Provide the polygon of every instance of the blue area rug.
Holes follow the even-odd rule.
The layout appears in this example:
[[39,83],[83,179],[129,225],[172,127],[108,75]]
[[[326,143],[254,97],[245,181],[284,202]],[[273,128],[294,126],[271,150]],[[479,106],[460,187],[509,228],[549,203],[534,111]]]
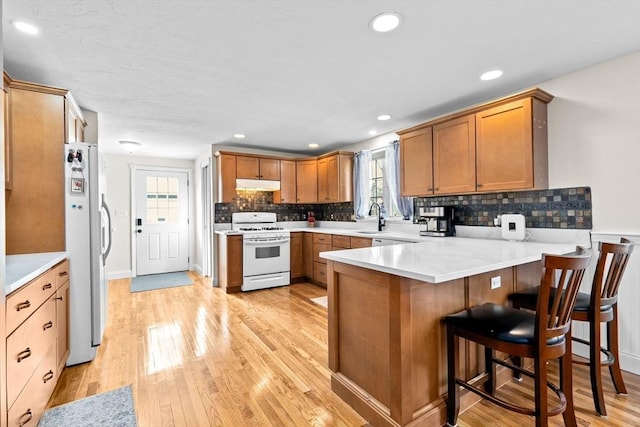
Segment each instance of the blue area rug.
[[180,272],[176,272],[139,276],[132,278],[130,292],[138,292],[182,286],[193,285],[193,283],[185,271]]
[[37,427],[59,427],[63,426],[86,427],[136,427],[137,423],[131,385],[89,397],[73,402],[46,410]]

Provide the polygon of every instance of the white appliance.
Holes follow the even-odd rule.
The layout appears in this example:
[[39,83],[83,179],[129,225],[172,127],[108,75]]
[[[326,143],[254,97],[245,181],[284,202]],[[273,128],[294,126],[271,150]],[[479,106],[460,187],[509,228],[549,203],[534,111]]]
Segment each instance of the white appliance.
[[524,240],[526,236],[525,227],[525,219],[524,215],[520,214],[503,214],[501,217],[501,234],[503,239],[520,241]]
[[290,285],[290,232],[277,225],[277,218],[275,213],[259,212],[240,212],[232,214],[232,230],[242,232],[243,238],[243,283],[241,287],[242,292],[287,285]]
[[105,263],[111,247],[111,221],[109,211],[105,201],[102,168],[97,145],[82,143],[65,144],[64,154],[65,174],[65,212],[66,248],[70,261],[70,317],[69,321],[70,335],[70,353],[67,365],[73,365],[86,362],[95,358],[97,347],[101,342],[106,322],[107,308],[107,285]]

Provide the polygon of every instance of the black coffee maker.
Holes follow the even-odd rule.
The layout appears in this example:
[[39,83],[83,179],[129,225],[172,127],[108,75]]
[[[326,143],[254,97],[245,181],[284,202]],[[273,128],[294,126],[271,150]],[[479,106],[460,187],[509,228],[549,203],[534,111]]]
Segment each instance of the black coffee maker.
[[438,237],[451,236],[455,236],[454,215],[454,208],[450,206],[437,206],[433,207],[420,207],[418,210],[418,218],[417,223],[425,225],[425,229],[420,231],[420,236],[433,236]]

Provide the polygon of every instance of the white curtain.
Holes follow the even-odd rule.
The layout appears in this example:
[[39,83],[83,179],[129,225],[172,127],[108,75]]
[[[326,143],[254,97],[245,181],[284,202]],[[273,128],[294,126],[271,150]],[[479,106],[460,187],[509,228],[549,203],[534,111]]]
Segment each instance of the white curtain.
[[370,200],[370,165],[372,156],[370,150],[363,150],[355,154],[354,163],[354,212],[357,219],[363,219],[368,215]]
[[385,163],[384,177],[387,181],[387,185],[391,202],[397,206],[398,210],[405,220],[409,220],[413,212],[413,200],[409,197],[402,197],[400,194],[400,171],[399,167],[400,163],[399,152],[399,144],[396,140],[385,149]]

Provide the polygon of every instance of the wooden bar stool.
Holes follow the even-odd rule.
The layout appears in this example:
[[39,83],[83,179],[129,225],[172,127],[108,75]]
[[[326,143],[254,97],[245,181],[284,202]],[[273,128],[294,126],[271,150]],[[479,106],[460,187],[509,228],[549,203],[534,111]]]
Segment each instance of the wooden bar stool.
[[[578,321],[589,322],[589,341],[573,337],[573,340],[589,346],[589,361],[576,360],[572,362],[589,366],[592,391],[596,411],[602,416],[607,415],[604,399],[602,383],[602,366],[608,366],[613,383],[618,394],[626,394],[627,390],[624,384],[619,362],[617,299],[620,283],[630,255],[633,250],[633,243],[629,240],[622,238],[620,243],[599,243],[599,256],[590,293],[578,293],[577,301],[572,314],[572,320]],[[535,309],[540,288],[536,287],[513,294],[509,296],[515,308]],[[601,324],[606,322],[607,340],[607,348],[603,347],[601,343]],[[600,352],[606,354],[606,360],[601,360]],[[515,364],[521,364],[516,359]]]
[[[504,408],[535,417],[537,426],[548,426],[548,417],[562,413],[565,425],[573,427],[577,426],[572,398],[571,340],[570,336],[571,316],[582,277],[592,255],[579,246],[575,254],[563,256],[543,255],[543,269],[537,310],[533,312],[490,303],[471,308],[444,318],[447,329],[448,388],[447,409],[447,424],[455,427],[459,411],[459,395],[461,386]],[[496,363],[505,366],[535,379],[535,405],[533,409],[519,406],[496,397]],[[485,372],[481,378],[473,380],[474,384],[484,382],[484,390],[459,377],[459,337],[478,343],[485,347]],[[519,357],[529,357],[534,359],[534,372],[527,371],[504,360],[495,358],[495,350]],[[560,358],[560,382],[559,387],[547,380],[547,361]],[[547,401],[549,388],[558,396],[559,404],[550,408]],[[553,286],[564,291],[551,296],[551,290]]]

